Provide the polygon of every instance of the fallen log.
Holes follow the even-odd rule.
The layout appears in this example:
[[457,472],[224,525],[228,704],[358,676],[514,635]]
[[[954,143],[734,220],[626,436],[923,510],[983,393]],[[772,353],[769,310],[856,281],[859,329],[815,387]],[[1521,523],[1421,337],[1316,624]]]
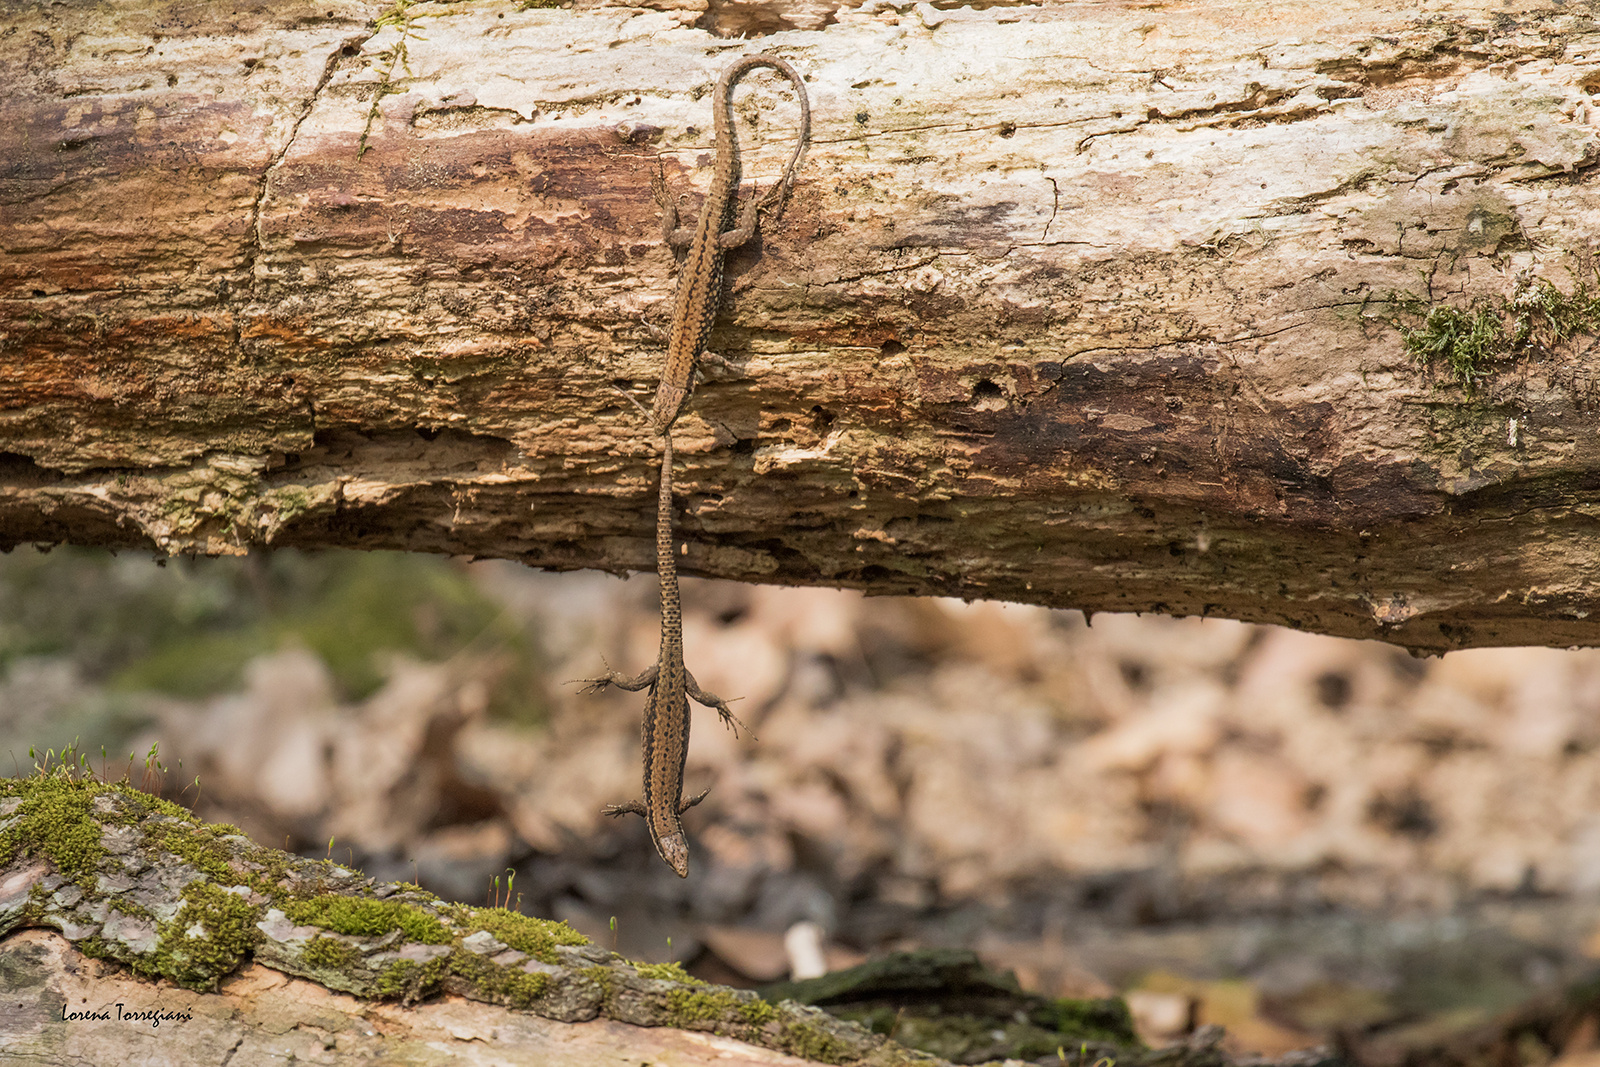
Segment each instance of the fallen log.
[[[659,158],[678,189],[707,177],[710,82],[732,57],[761,47],[792,59],[812,85],[815,139],[787,215],[730,265],[730,298],[712,344],[733,368],[700,386],[679,426],[682,569],[732,579],[1268,621],[1434,652],[1477,644],[1594,644],[1600,574],[1589,336],[1600,35],[1589,13],[1552,3],[1298,3],[1149,11],[1131,6],[866,7],[772,17],[760,41],[726,41],[690,25],[703,12],[520,4],[294,0],[244,11],[177,4],[17,11],[0,54],[0,544],[89,543],[171,553],[238,553],[257,546],[389,548],[515,558],[543,568],[649,569],[655,446],[617,390],[653,388],[673,270],[648,189]],[[739,99],[750,179],[769,184],[789,150],[793,103],[780,87],[751,78]]]

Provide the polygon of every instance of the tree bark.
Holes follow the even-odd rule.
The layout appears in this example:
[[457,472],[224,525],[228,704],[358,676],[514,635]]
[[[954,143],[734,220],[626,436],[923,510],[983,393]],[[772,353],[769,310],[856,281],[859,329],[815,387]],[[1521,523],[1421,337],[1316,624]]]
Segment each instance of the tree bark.
[[479,908],[442,901],[411,883],[377,883],[328,860],[313,861],[256,845],[231,826],[199,822],[190,812],[121,782],[101,782],[67,754],[67,765],[0,782],[0,1044],[6,1063],[41,1067],[138,1061],[180,1065],[286,1060],[317,1063],[586,1064],[618,1061],[792,1067],[814,1062],[861,1067],[950,1067],[949,1061],[905,1046],[794,997],[854,1009],[899,1001],[923,1018],[938,1005],[958,1017],[1009,1005],[1000,1022],[1031,1023],[1031,1037],[1010,1034],[1005,1041],[1037,1041],[1048,1025],[1070,1039],[1077,1067],[1106,1059],[1132,1067],[1229,1067],[1218,1026],[1203,1028],[1186,1043],[1151,1050],[1133,1040],[1124,1008],[1095,1001],[1055,1001],[1018,991],[1013,977],[986,973],[971,954],[935,952],[882,962],[865,973],[836,972],[831,988],[793,984],[773,1004],[752,991],[700,982],[675,964],[639,964],[591,942],[567,926],[498,907]]
[[[430,1061],[430,1046],[454,1063],[507,1062],[483,1056],[485,1042],[502,1058],[566,1064],[654,1054],[682,1063],[717,1046],[734,1063],[785,1065],[813,1059],[862,1067],[938,1067],[946,1061],[921,1056],[859,1026],[791,1001],[767,1005],[754,992],[699,983],[675,966],[637,964],[593,944],[565,926],[505,910],[446,903],[410,884],[379,883],[328,861],[311,861],[255,845],[231,826],[203,824],[186,811],[132,787],[57,770],[0,782],[0,1039],[8,1064],[125,1063],[140,1037],[166,1040],[159,1062],[177,1064],[262,1061],[287,1054],[320,1063]],[[699,1032],[702,1037],[628,1031],[630,1026]],[[52,929],[72,945],[26,931]]]
[[[686,572],[738,579],[1264,620],[1435,651],[1471,645],[1599,641],[1593,373],[1581,341],[1521,347],[1464,386],[1405,353],[1391,291],[1416,293],[1420,308],[1523,293],[1528,272],[1569,290],[1593,268],[1600,35],[1586,7],[1549,3],[1249,2],[1160,11],[1117,5],[807,11],[758,41],[721,40],[691,25],[701,10],[339,1],[216,8],[169,1],[128,8],[15,8],[0,51],[0,541],[138,546],[169,553],[344,545],[508,557],[545,567],[649,568],[656,447],[617,390],[653,387],[673,280],[649,180],[660,157],[676,190],[702,186],[711,154],[708,85],[731,58],[760,48],[794,60],[812,87],[813,145],[786,215],[730,262],[729,298],[711,344],[732,366],[698,387],[677,427],[680,527]],[[795,104],[779,83],[752,77],[739,95],[748,178],[767,188],[793,141]],[[728,5],[705,15],[771,29],[783,12]]]

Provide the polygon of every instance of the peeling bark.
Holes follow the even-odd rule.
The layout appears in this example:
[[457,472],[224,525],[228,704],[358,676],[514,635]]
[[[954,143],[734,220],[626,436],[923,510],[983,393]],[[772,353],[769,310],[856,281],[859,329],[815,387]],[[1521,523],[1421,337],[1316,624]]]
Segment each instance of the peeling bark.
[[[0,46],[0,543],[82,543],[221,554],[260,545],[377,547],[508,557],[545,567],[649,568],[655,447],[615,389],[653,385],[673,273],[648,190],[658,153],[680,189],[709,164],[707,88],[731,57],[762,47],[793,60],[812,85],[815,141],[787,215],[730,265],[730,300],[712,344],[735,369],[701,385],[678,425],[685,571],[738,579],[1264,620],[1435,651],[1473,644],[1599,642],[1593,369],[1581,342],[1509,358],[1474,392],[1416,366],[1392,324],[1391,290],[1456,304],[1509,292],[1527,271],[1569,288],[1593,268],[1600,32],[1584,7],[1518,4],[1248,3],[1161,11],[1111,5],[836,11],[754,42],[722,41],[690,26],[700,11],[338,1],[236,10],[164,3],[114,10],[45,7],[16,12]],[[789,149],[793,104],[778,86],[755,79],[741,93],[749,176],[764,187]]]

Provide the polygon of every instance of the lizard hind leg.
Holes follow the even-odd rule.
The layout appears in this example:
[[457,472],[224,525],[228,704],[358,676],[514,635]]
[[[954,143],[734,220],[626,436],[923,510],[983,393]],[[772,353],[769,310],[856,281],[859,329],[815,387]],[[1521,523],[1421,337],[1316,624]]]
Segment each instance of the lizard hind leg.
[[572,680],[583,684],[583,688],[579,690],[580,694],[589,694],[598,692],[612,686],[631,692],[635,692],[655,685],[659,674],[659,663],[631,678],[608,668],[606,674],[600,677]]
[[741,210],[735,228],[721,232],[717,238],[719,246],[725,251],[738,248],[747,243],[754,237],[759,227],[760,217],[760,210],[764,205],[764,201],[756,196],[753,188],[752,193]]
[[749,730],[747,726],[733,714],[726,701],[718,695],[701,689],[693,677],[692,673],[685,671],[685,689],[687,694],[703,706],[716,709],[724,725],[733,730],[737,739],[739,729]]
[[719,354],[709,351],[702,351],[696,361],[696,371],[698,376],[704,377],[702,368],[709,366],[726,373],[737,373],[737,368],[728,360]]
[[658,157],[656,170],[652,177],[652,190],[655,201],[662,211],[662,236],[664,243],[674,250],[680,250],[692,243],[694,232],[693,228],[679,226],[679,217],[676,202],[667,187],[662,163]]

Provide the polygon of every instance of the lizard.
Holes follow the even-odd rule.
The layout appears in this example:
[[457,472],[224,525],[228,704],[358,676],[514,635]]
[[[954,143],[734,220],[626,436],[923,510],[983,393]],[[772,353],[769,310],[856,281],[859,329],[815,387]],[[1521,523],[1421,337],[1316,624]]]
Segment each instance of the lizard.
[[[773,207],[780,214],[792,188],[795,173],[810,137],[810,106],[803,79],[786,61],[764,54],[742,56],[723,72],[713,93],[716,160],[711,184],[695,228],[678,228],[678,214],[659,165],[653,179],[653,194],[662,211],[662,238],[672,249],[689,248],[679,276],[665,362],[650,417],[653,430],[666,434],[690,391],[694,374],[721,303],[725,252],[748,243],[758,231],[760,210]],[[800,129],[796,144],[779,182],[762,198],[752,194],[741,210],[735,210],[742,173],[738,140],[732,112],[732,93],[739,80],[750,71],[764,67],[780,71],[794,86],[800,106]],[[738,226],[728,229],[737,214]]]
[[644,770],[642,800],[604,807],[601,814],[616,817],[629,813],[643,815],[657,853],[681,877],[688,877],[688,846],[680,816],[706,798],[709,788],[686,800],[683,796],[683,776],[690,735],[689,698],[717,710],[723,722],[736,731],[741,724],[721,697],[701,689],[684,664],[681,605],[673,546],[671,461],[672,451],[670,434],[663,434],[662,472],[658,497],[656,551],[660,593],[661,641],[657,663],[631,678],[609,669],[605,676],[587,680],[582,693],[592,693],[613,685],[630,692],[649,688],[643,717],[642,740]]
[[[659,164],[652,183],[653,196],[663,212],[662,234],[669,247],[690,246],[679,277],[665,364],[652,409],[645,414],[653,431],[662,437],[662,460],[657,509],[656,549],[661,618],[661,640],[657,663],[632,678],[608,669],[605,676],[586,680],[584,694],[614,685],[629,692],[649,688],[643,719],[643,799],[603,808],[601,813],[615,817],[630,813],[644,816],[656,852],[681,877],[688,877],[688,845],[680,816],[705,798],[710,789],[684,800],[683,777],[690,734],[689,698],[717,710],[723,722],[736,731],[741,725],[721,697],[701,689],[684,663],[681,606],[673,546],[671,426],[691,388],[695,370],[721,302],[724,253],[748,242],[758,229],[760,211],[775,207],[780,213],[792,187],[794,174],[809,139],[810,111],[803,80],[788,62],[762,53],[743,57],[724,70],[713,93],[716,159],[712,183],[695,229],[679,229],[677,211]],[[731,230],[742,173],[732,110],[732,91],[746,72],[765,67],[780,71],[795,86],[801,109],[800,136],[779,183],[762,198],[752,195],[738,215],[738,225]]]

